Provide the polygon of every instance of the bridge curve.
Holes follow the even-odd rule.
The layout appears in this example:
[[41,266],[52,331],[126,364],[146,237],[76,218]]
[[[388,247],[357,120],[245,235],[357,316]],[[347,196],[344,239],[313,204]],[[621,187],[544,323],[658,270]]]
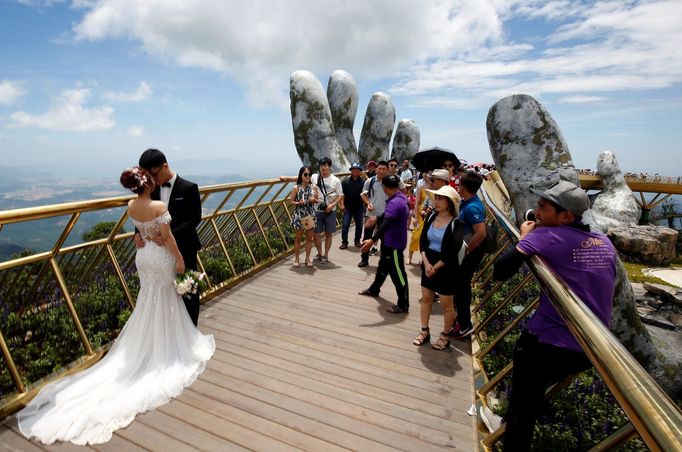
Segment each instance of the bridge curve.
[[[0,423],[0,444],[16,450],[244,450],[414,450],[477,449],[475,434],[476,418],[465,413],[474,401],[471,341],[457,342],[448,353],[411,345],[419,327],[419,267],[408,268],[412,311],[406,316],[389,314],[384,310],[396,298],[391,283],[387,283],[378,299],[357,295],[357,291],[370,285],[376,266],[375,257],[365,269],[357,269],[358,250],[332,250],[330,264],[313,269],[291,268],[291,256],[253,276],[203,305],[199,322],[201,331],[215,335],[218,350],[199,379],[176,399],[154,411],[139,415],[128,428],[117,431],[110,442],[90,448],[66,444],[47,446],[27,440],[18,433],[13,416]],[[433,327],[441,323],[439,304],[434,307]]]

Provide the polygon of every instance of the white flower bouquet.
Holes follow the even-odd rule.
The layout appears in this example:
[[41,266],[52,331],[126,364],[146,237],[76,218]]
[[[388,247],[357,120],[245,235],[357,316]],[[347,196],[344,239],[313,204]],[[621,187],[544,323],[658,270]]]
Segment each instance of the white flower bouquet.
[[197,272],[199,271],[189,270],[176,276],[175,285],[177,293],[185,298],[198,293],[203,284],[203,280],[206,274]]

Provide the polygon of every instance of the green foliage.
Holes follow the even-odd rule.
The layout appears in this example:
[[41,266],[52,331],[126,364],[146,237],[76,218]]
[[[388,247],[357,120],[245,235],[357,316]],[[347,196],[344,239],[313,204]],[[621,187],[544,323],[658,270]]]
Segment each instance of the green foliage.
[[[108,222],[101,222],[96,224],[89,230],[83,233],[82,238],[86,242],[97,240],[108,237],[111,232],[115,226],[117,222],[112,221]],[[126,233],[125,229],[122,227],[118,233]]]

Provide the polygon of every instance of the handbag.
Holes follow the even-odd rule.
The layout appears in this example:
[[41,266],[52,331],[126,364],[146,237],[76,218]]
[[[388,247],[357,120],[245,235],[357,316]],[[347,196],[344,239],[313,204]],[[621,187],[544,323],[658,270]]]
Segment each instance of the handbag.
[[307,215],[303,217],[302,216],[301,221],[304,230],[309,230],[314,228],[315,226],[315,220],[312,215]]

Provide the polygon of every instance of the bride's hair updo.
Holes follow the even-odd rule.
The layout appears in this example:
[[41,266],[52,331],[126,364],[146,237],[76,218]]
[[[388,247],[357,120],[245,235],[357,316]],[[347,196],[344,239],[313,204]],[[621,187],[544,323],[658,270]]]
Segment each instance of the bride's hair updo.
[[155,185],[152,176],[144,169],[138,166],[134,167],[128,168],[121,173],[120,182],[124,188],[130,189],[133,193],[138,194],[144,192],[145,188],[150,188],[152,191]]

